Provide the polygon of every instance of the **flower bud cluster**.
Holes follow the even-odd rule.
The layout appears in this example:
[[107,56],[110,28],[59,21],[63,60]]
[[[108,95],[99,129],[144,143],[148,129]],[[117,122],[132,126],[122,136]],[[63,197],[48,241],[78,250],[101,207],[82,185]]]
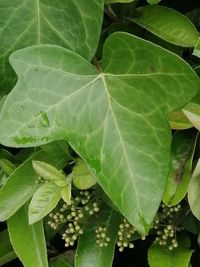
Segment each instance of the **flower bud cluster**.
[[175,220],[181,208],[180,204],[177,205],[172,207],[167,207],[167,206],[163,204],[161,205],[162,211],[159,215],[155,220],[154,223],[154,227],[157,231],[157,235],[156,240],[159,245],[163,246],[167,246],[169,250],[172,250],[178,247],[178,242],[176,238],[176,234],[180,229],[181,228],[176,225]]
[[135,230],[133,226],[124,218],[122,222],[119,226],[118,236],[117,245],[119,247],[119,251],[121,252],[125,249],[124,248],[130,247],[128,248],[134,248],[134,244],[131,242],[133,235],[135,232]]
[[52,213],[49,214],[50,219],[47,223],[55,230],[56,230],[60,224],[66,223],[66,229],[62,236],[62,239],[65,240],[65,245],[66,247],[73,246],[79,235],[83,234],[83,228],[89,217],[95,213],[99,212],[99,206],[97,202],[95,201],[95,197],[93,191],[87,191],[89,190],[85,191],[79,191],[76,197],[72,198],[71,200],[71,204],[69,205],[65,203],[63,205],[59,210],[59,211],[54,214]]
[[95,230],[97,239],[96,242],[97,243],[99,247],[104,247],[108,246],[108,244],[110,241],[110,237],[108,237],[106,231],[107,233],[107,231],[106,227],[104,227],[100,226],[99,228]]

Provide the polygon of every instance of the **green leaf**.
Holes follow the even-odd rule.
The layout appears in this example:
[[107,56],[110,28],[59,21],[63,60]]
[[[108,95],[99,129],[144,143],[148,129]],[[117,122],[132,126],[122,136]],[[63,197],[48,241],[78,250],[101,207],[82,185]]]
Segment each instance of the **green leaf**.
[[200,131],[200,94],[197,95],[197,96],[193,98],[191,102],[186,105],[183,109],[183,112],[187,118],[192,124],[194,127]]
[[199,195],[200,189],[200,160],[199,160],[196,166],[194,171],[189,185],[188,194],[188,200],[190,208],[195,217],[199,220],[200,220],[200,193]]
[[86,164],[80,159],[78,159],[75,166],[74,167],[71,175],[73,182],[73,184],[79,189],[84,190],[89,188],[96,184],[96,181],[92,174],[89,170]]
[[105,0],[105,4],[119,3],[129,3],[134,1],[136,0]]
[[71,204],[71,183],[69,183],[69,184],[61,188],[61,192],[60,193],[63,200],[69,205]]
[[193,55],[194,55],[200,58],[200,39],[199,37],[196,43],[193,51]]
[[[167,119],[167,114],[187,103],[199,90],[200,81],[198,76],[193,72],[189,65],[177,56],[162,48],[132,35],[118,32],[111,35],[105,42],[102,65],[102,73],[98,72],[95,67],[73,52],[59,47],[46,45],[28,48],[14,53],[11,58],[12,65],[17,73],[19,78],[18,84],[7,98],[1,113],[0,122],[0,141],[3,145],[18,147],[37,146],[57,139],[67,139],[72,147],[86,163],[92,173],[114,204],[138,231],[143,234],[148,231],[160,203],[164,190],[166,179],[169,169],[170,156],[171,134]],[[48,128],[41,123],[44,119],[44,112],[48,118]],[[151,202],[151,209],[148,208]]]
[[147,1],[149,4],[154,5],[160,2],[162,0],[147,0]]
[[198,31],[190,20],[185,16],[173,9],[168,8],[163,6],[154,5],[152,6],[146,6],[138,8],[135,17],[131,18],[131,20],[148,30],[159,37],[173,44],[185,47],[194,47],[199,37]]
[[166,205],[171,206],[177,205],[184,197],[187,192],[190,180],[192,167],[192,163],[194,152],[196,145],[196,141],[198,136],[196,133],[189,131],[180,131],[175,133],[172,140],[171,163],[170,171],[164,193],[163,197],[163,201]]
[[23,264],[24,267],[48,267],[46,247],[45,239],[42,221],[37,223],[33,225],[28,225],[28,205],[26,204],[11,217],[8,221],[8,228],[9,232],[10,240],[15,251],[17,255]]
[[39,185],[36,182],[38,178],[38,174],[33,170],[32,165],[32,160],[46,161],[50,163],[59,168],[63,168],[65,166],[67,159],[65,153],[63,153],[63,150],[60,150],[60,155],[55,158],[45,152],[42,150],[33,155],[24,162],[17,168],[15,170],[9,177],[5,184],[0,191],[0,221],[6,220],[11,216],[23,205],[29,200],[37,189]]
[[[83,235],[79,236],[78,246],[76,252],[75,263],[75,267],[103,267],[101,266],[111,267],[113,263],[115,244],[117,237],[119,226],[120,220],[120,216],[116,212],[106,206],[98,215],[93,216],[90,221],[86,226]],[[106,236],[110,237],[110,242],[108,242],[108,246],[103,248],[98,246],[96,242],[97,238],[96,235],[95,230],[101,226],[107,228]]]
[[72,267],[74,266],[70,263],[66,254],[62,255],[60,255],[54,258],[50,261],[50,267]]
[[174,111],[168,114],[168,119],[171,129],[180,130],[188,129],[193,127],[193,126],[189,120],[188,120],[186,116],[182,110],[176,110],[178,111]]
[[50,213],[52,209],[54,209],[61,197],[60,190],[61,192],[61,188],[52,182],[48,182],[44,184],[34,193],[34,194],[29,206],[29,215],[28,213],[29,219],[29,224],[33,224],[33,223],[37,222]]
[[14,171],[16,167],[15,164],[14,164],[10,161],[6,159],[2,158],[0,158],[0,168],[2,168],[4,172],[8,175],[9,175]]
[[71,0],[70,3],[65,1],[55,0],[50,2],[47,0],[12,0],[14,1],[1,0],[0,5],[0,23],[1,27],[0,32],[0,37],[1,41],[0,46],[0,63],[1,67],[0,76],[0,87],[5,89],[7,91],[12,88],[16,80],[14,73],[8,62],[8,57],[13,51],[36,44],[45,44],[47,43],[59,45],[75,51],[87,59],[91,60],[96,50],[100,34],[103,14],[103,0],[75,0]]
[[171,251],[166,247],[153,243],[149,249],[148,252],[148,260],[150,267],[188,267],[193,250],[189,249],[181,245],[181,243],[180,242],[179,247]]
[[0,262],[0,266],[2,266],[12,260],[16,258],[17,257],[14,251],[9,239],[8,232],[9,231],[5,230],[1,232],[0,233]]
[[65,186],[66,184],[66,175],[57,169],[53,166],[47,163],[39,161],[33,161],[32,164],[33,168],[39,176],[43,177],[45,180],[54,182],[55,183],[59,186]]

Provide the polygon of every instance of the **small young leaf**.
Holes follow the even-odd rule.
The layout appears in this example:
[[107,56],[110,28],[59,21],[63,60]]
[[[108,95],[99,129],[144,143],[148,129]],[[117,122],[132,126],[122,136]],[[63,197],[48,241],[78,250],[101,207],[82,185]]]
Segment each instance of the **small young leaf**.
[[23,205],[29,200],[37,189],[39,185],[36,182],[38,178],[38,174],[33,170],[32,165],[32,160],[46,161],[55,166],[62,169],[65,165],[67,161],[66,155],[61,148],[60,150],[60,154],[55,158],[45,152],[45,151],[41,150],[33,155],[25,161],[18,167],[15,170],[10,176],[0,191],[0,221],[6,220],[11,216]]
[[[116,212],[106,206],[98,215],[93,216],[88,224],[86,224],[83,235],[79,236],[78,246],[76,252],[75,263],[75,267],[101,267],[105,266],[107,267],[111,267],[113,263],[113,258],[114,254],[115,244],[117,237],[120,222],[121,218]],[[100,226],[106,227],[107,230],[106,235],[110,238],[110,242],[108,242],[108,246],[104,247],[99,247],[96,242],[97,240],[95,230]]]
[[187,192],[190,180],[191,175],[192,163],[196,142],[198,136],[196,132],[186,131],[180,131],[175,133],[172,140],[171,163],[170,171],[164,193],[163,197],[163,201],[166,205],[171,206],[177,205],[184,197]]
[[189,185],[188,194],[188,200],[190,208],[195,217],[199,220],[200,220],[200,193],[199,195],[200,189],[200,160],[199,160],[196,166],[194,171]]
[[168,114],[168,119],[171,129],[178,130],[182,130],[192,128],[193,126],[189,120],[188,120],[186,116],[183,112],[182,110],[178,110],[174,111]]
[[159,3],[161,0],[147,0],[148,3],[152,5]]
[[68,204],[71,204],[71,183],[70,183],[65,186],[61,188],[61,196],[64,201]]
[[60,191],[61,193],[61,188],[54,183],[52,182],[47,182],[41,186],[34,194],[29,206],[29,215],[28,213],[29,219],[29,224],[32,224],[37,222],[47,215],[47,214],[51,212],[52,209],[54,209],[60,199],[61,196]]
[[58,170],[53,166],[47,163],[39,161],[32,161],[32,165],[34,170],[35,170],[38,175],[45,179],[45,180],[55,182],[53,181],[59,182],[60,180],[62,185],[63,180],[65,182],[64,185],[66,184],[66,177],[62,172]]
[[191,122],[194,127],[200,131],[200,94],[197,95],[197,96],[193,98],[191,102],[186,105],[183,109],[183,111],[188,120]]
[[94,178],[92,174],[89,170],[87,166],[82,159],[78,159],[76,163],[75,167],[74,167],[71,175],[72,175],[73,184],[79,189],[84,190],[89,188],[96,184],[96,180]]
[[131,18],[131,20],[148,30],[159,37],[162,38],[168,42],[181,46],[186,47],[194,47],[196,44],[199,37],[198,31],[193,24],[187,17],[173,9],[167,7],[156,5],[151,6],[146,6],[138,8],[137,12],[135,17]]
[[180,243],[178,248],[174,249],[175,250],[170,251],[167,247],[159,245],[154,242],[150,247],[148,251],[148,260],[150,267],[188,267],[190,260],[193,251],[184,246]]
[[46,247],[43,225],[42,221],[37,223],[33,225],[28,225],[28,204],[26,204],[13,215],[8,221],[8,228],[9,232],[10,240],[15,251],[17,255],[23,264],[24,267],[48,267]]
[[16,258],[17,257],[14,251],[9,239],[8,232],[9,231],[5,230],[1,232],[0,233],[0,266],[2,266],[8,262]]

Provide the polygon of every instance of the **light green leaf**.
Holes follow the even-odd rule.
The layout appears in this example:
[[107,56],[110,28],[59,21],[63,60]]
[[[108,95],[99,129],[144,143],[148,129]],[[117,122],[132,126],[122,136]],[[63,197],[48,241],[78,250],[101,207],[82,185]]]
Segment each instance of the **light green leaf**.
[[134,1],[136,0],[105,0],[105,4],[119,3],[129,3]]
[[47,215],[48,214],[54,209],[61,197],[61,188],[54,183],[52,182],[48,182],[44,184],[34,193],[34,194],[29,206],[29,214],[28,212],[29,220],[29,224],[32,224],[37,222]]
[[14,164],[10,161],[8,159],[0,158],[0,168],[2,168],[4,172],[8,175],[9,175],[14,171],[16,167],[15,164]]
[[199,37],[196,43],[193,51],[193,55],[194,55],[200,58],[200,39]]
[[168,8],[163,6],[154,5],[152,6],[146,6],[138,8],[135,17],[131,18],[131,20],[153,33],[159,37],[173,44],[185,47],[194,47],[199,37],[198,31],[193,24],[187,17],[173,9]]
[[189,249],[181,245],[181,243],[180,242],[179,247],[171,251],[166,247],[153,243],[149,249],[148,252],[148,260],[150,267],[188,267],[193,250]]
[[9,231],[5,230],[1,232],[0,233],[0,266],[2,266],[10,261],[11,261],[17,257],[14,251],[13,250],[12,246],[9,239],[8,232]]
[[169,174],[163,197],[163,201],[166,205],[171,206],[177,205],[184,197],[187,192],[190,180],[191,174],[192,164],[194,152],[196,145],[196,141],[198,136],[196,133],[189,131],[179,131],[174,134],[172,141],[171,161],[171,165]]
[[[6,100],[0,118],[0,141],[3,145],[18,147],[37,146],[55,140],[66,138],[72,147],[86,163],[93,174],[106,193],[124,216],[143,234],[148,231],[160,203],[164,190],[166,179],[169,169],[170,156],[171,134],[167,119],[167,113],[183,106],[198,92],[200,83],[199,77],[193,72],[189,65],[177,56],[162,48],[132,35],[118,32],[111,35],[105,42],[102,65],[102,73],[98,72],[95,67],[73,52],[59,47],[46,45],[28,48],[14,53],[11,58],[12,65],[19,76],[19,82]],[[48,127],[43,125],[44,112],[48,118]]]
[[200,189],[200,160],[199,160],[193,173],[190,183],[188,191],[188,200],[190,208],[195,217],[199,220],[200,220],[200,193],[199,195]]
[[62,199],[69,205],[71,204],[71,183],[70,183],[65,186],[61,188],[61,193],[60,191]]
[[37,44],[56,44],[70,49],[78,53],[90,61],[93,57],[97,47],[100,34],[103,14],[103,8],[104,0],[76,0],[64,1],[56,0],[52,1],[44,0],[14,0],[10,1],[4,0],[0,0],[0,23],[1,27],[0,32],[0,64],[1,68],[0,75],[0,87],[5,89],[7,91],[12,88],[16,80],[14,73],[8,62],[9,55],[15,50]]
[[183,109],[183,112],[187,118],[192,124],[194,127],[200,131],[200,94],[199,94],[194,98],[193,98],[191,102],[186,105]]
[[15,251],[17,255],[23,264],[24,267],[48,267],[46,247],[43,225],[42,221],[37,223],[33,225],[28,225],[28,205],[26,204],[11,217],[8,221],[8,228],[9,232],[10,240]]
[[192,128],[193,126],[181,109],[180,110],[174,111],[168,114],[168,119],[171,129],[180,130]]
[[148,3],[152,5],[159,3],[161,0],[147,0]]
[[57,169],[53,166],[45,162],[37,161],[33,161],[32,164],[33,168],[39,176],[43,177],[45,180],[54,182],[61,186],[67,185],[66,184],[66,175]]
[[[75,267],[100,267],[104,266],[109,267],[113,266],[113,260],[114,254],[115,244],[117,237],[119,225],[121,219],[119,215],[114,211],[108,207],[104,207],[100,213],[96,215],[91,218],[89,223],[85,227],[83,235],[79,236],[78,246],[76,252],[75,263]],[[108,246],[103,248],[98,246],[96,242],[97,238],[96,235],[95,230],[101,226],[107,228],[106,235],[110,238],[110,242],[108,242]]]
[[38,174],[33,170],[32,165],[32,160],[46,161],[50,163],[59,168],[64,168],[67,159],[65,154],[60,148],[60,155],[55,158],[48,154],[42,150],[34,154],[20,165],[9,177],[9,178],[4,185],[0,191],[0,221],[6,220],[11,216],[23,205],[29,200],[37,189],[39,185],[36,182],[38,178]]
[[71,175],[73,182],[73,184],[79,189],[84,190],[89,188],[96,184],[96,181],[92,174],[89,170],[86,164],[80,159],[78,159],[75,166],[74,167]]

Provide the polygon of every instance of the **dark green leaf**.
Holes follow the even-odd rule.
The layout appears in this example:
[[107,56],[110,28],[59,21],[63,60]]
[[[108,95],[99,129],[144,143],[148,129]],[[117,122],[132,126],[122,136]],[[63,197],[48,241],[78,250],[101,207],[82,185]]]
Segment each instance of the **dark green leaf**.
[[147,6],[141,7],[137,9],[137,13],[135,17],[131,18],[131,20],[145,28],[161,38],[173,44],[185,47],[194,47],[199,37],[198,32],[193,24],[187,17],[173,9],[168,8],[163,6],[154,5],[152,6]]
[[190,249],[181,245],[181,243],[180,242],[179,247],[171,251],[166,247],[161,246],[155,243],[153,243],[149,249],[148,252],[148,260],[150,267],[188,267],[189,262],[193,251]]
[[[47,45],[28,48],[14,53],[10,60],[19,77],[18,83],[6,100],[0,118],[0,140],[4,145],[13,146],[36,146],[55,140],[66,138],[74,149],[86,163],[112,201],[128,220],[142,233],[147,233],[161,201],[168,172],[170,157],[171,134],[167,120],[167,113],[181,107],[191,99],[199,89],[200,81],[198,77],[186,63],[177,56],[159,47],[132,35],[124,33],[114,33],[107,40],[104,47],[104,54],[102,64],[102,73],[98,73],[96,69],[77,54],[63,48]],[[44,122],[48,119],[48,126]],[[151,202],[151,209],[148,208]]]
[[0,60],[0,87],[5,89],[7,91],[12,88],[16,79],[13,71],[9,64],[8,59],[9,55],[15,50],[36,44],[45,44],[47,43],[59,45],[73,50],[89,60],[91,60],[96,50],[100,34],[103,14],[103,0],[75,0],[65,1],[55,0],[50,2],[47,0],[12,0],[14,1],[0,0],[0,23],[1,27],[0,32],[0,55],[1,53]]
[[73,267],[73,266],[69,261],[66,254],[69,254],[68,253],[67,251],[67,253],[63,255],[60,255],[50,261],[50,267]]
[[[80,236],[76,253],[75,263],[75,267],[104,267],[102,266],[110,267],[112,266],[114,253],[115,244],[117,237],[119,226],[120,220],[120,216],[116,212],[109,208],[105,207],[100,214],[94,216],[86,226],[83,235]],[[95,230],[101,226],[107,228],[106,236],[110,237],[110,241],[107,247],[99,247],[96,242],[97,238],[96,235]]]
[[163,201],[166,205],[171,206],[177,205],[184,197],[187,192],[190,180],[191,175],[192,163],[194,152],[196,145],[197,136],[196,132],[186,131],[181,131],[175,133],[172,140],[171,163],[170,171],[164,193],[163,197]]
[[11,217],[8,221],[8,226],[10,239],[13,247],[17,255],[22,262],[24,267],[48,267],[46,247],[43,225],[42,221],[37,223],[33,225],[28,225],[28,205],[26,204]]
[[0,233],[0,266],[2,266],[8,262],[16,258],[17,257],[14,251],[13,250],[12,246],[9,239],[8,232],[9,231],[5,230],[1,232]]
[[37,189],[39,185],[36,182],[38,178],[38,174],[33,170],[32,165],[32,160],[46,161],[50,163],[59,168],[63,168],[65,166],[67,159],[65,154],[63,154],[63,150],[60,150],[60,155],[55,158],[45,152],[42,150],[33,155],[24,162],[12,173],[7,181],[0,191],[0,221],[4,221],[14,214],[19,208],[29,200]]
[[33,223],[37,222],[50,213],[52,209],[54,209],[61,197],[61,188],[52,182],[48,182],[44,184],[34,193],[34,194],[29,206],[29,212],[28,217],[29,215],[29,224],[33,224]]

